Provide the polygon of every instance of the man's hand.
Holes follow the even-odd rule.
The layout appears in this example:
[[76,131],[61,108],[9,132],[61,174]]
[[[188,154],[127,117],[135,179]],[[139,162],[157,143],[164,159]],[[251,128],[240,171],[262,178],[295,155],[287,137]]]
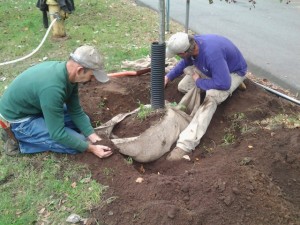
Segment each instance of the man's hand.
[[197,82],[195,81],[201,77],[196,73],[193,73],[192,77],[195,82]]
[[164,78],[164,87],[166,87],[169,81],[170,81],[168,77],[166,75]]
[[196,80],[200,78],[199,74],[195,71],[198,70],[194,67],[196,66],[189,66],[187,67],[183,70],[184,74],[192,77],[195,82],[196,82]]
[[87,151],[87,152],[91,152],[92,153],[100,158],[105,158],[110,156],[114,152],[112,152],[110,147],[102,145],[95,145],[89,144]]
[[88,136],[88,140],[89,139],[91,143],[95,143],[95,142],[103,140],[95,133],[92,133],[92,134]]

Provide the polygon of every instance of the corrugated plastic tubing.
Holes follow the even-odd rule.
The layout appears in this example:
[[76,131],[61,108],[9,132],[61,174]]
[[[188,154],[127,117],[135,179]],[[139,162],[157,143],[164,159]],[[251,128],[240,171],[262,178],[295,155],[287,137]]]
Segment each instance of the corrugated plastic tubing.
[[153,42],[151,46],[151,105],[153,109],[165,108],[164,107],[164,86],[165,64],[165,43],[163,43]]

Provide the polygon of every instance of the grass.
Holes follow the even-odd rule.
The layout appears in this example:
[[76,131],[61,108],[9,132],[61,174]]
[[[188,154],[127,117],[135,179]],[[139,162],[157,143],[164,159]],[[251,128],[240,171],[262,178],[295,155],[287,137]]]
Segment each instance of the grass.
[[137,114],[137,118],[141,120],[145,120],[151,113],[154,110],[149,106],[147,106],[141,103],[139,103],[139,109]]
[[295,115],[279,114],[275,116],[268,118],[265,119],[259,122],[263,127],[264,125],[266,129],[270,129],[270,130],[275,127],[282,126],[289,129],[298,128],[300,127],[300,113],[297,115],[296,113]]
[[125,161],[127,165],[132,165],[133,163],[133,161],[132,157],[128,157],[125,159],[123,160]]
[[[59,157],[55,154],[44,154],[26,155],[18,157],[7,157],[0,151],[0,191],[1,195],[0,208],[0,224],[66,224],[65,220],[72,212],[88,218],[89,211],[94,207],[102,204],[101,199],[102,193],[108,188],[91,179],[91,173],[86,166],[78,165],[64,157]],[[71,52],[77,47],[84,44],[88,44],[96,46],[105,58],[105,68],[108,73],[121,70],[122,60],[134,60],[145,57],[150,53],[151,42],[159,40],[159,18],[157,13],[148,9],[136,6],[133,0],[86,0],[84,1],[75,1],[76,11],[64,22],[68,39],[59,41],[53,39],[51,32],[38,52],[29,58],[17,63],[0,66],[0,80],[6,79],[0,82],[0,95],[15,77],[27,68],[44,60],[66,60]],[[36,1],[30,0],[26,1],[18,0],[0,0],[0,63],[20,58],[32,52],[40,43],[46,32],[42,23],[42,12],[35,6]],[[171,22],[170,27],[171,32],[184,31],[183,27]],[[102,172],[110,176],[114,171],[108,168]],[[117,197],[111,197],[108,201],[112,201]],[[104,106],[100,102],[99,107]],[[128,164],[132,160],[128,159]]]
[[107,98],[106,97],[102,97],[100,102],[98,104],[99,109],[103,109],[107,104]]
[[224,129],[225,133],[225,134],[222,140],[224,145],[226,145],[233,144],[236,140],[236,136],[234,133],[238,132],[241,133],[245,133],[248,129],[247,123],[247,119],[245,114],[240,112],[236,112],[238,113],[234,113],[229,119],[231,122],[231,123],[230,127]]
[[42,154],[38,156],[28,156],[11,158],[11,157],[2,156],[0,160],[0,181],[4,180],[0,187],[1,193],[0,212],[0,224],[30,224],[34,221],[39,222],[46,220],[51,222],[51,224],[61,224],[61,218],[65,218],[72,212],[83,216],[87,216],[89,211],[100,200],[101,194],[105,191],[106,187],[89,178],[91,175],[86,166],[80,165],[69,164],[67,157],[56,158],[53,154],[46,156]]
[[226,133],[223,138],[223,142],[225,146],[226,145],[233,144],[234,143],[236,138],[234,134],[230,133]]
[[175,102],[172,102],[168,104],[172,107],[175,107],[179,109],[180,110],[185,111],[186,110],[186,106],[182,104],[179,104]]

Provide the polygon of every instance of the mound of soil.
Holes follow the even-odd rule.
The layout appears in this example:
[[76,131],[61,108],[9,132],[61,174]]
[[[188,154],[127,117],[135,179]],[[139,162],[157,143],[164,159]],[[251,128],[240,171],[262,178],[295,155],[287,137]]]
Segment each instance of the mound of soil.
[[[103,197],[103,204],[95,207],[91,212],[91,216],[97,220],[97,224],[114,225],[189,225],[284,225],[300,224],[300,135],[299,128],[288,129],[283,125],[266,126],[260,121],[279,114],[296,115],[300,108],[262,89],[246,79],[247,91],[238,90],[228,99],[219,106],[201,143],[191,155],[191,161],[169,162],[165,160],[165,155],[155,162],[142,164],[136,162],[130,163],[127,158],[116,151],[112,156],[106,159],[98,159],[94,155],[87,153],[69,156],[71,160],[87,164],[92,172],[92,176],[102,184],[109,186]],[[137,77],[114,78],[107,84],[91,83],[80,86],[80,96],[82,105],[92,120],[94,126],[107,121],[117,114],[131,111],[135,109],[141,104],[150,104],[150,74]],[[171,102],[179,102],[182,96],[177,90],[178,80],[169,85],[165,91],[165,99]],[[230,136],[234,143],[224,145],[224,140],[228,140]],[[142,182],[136,182],[137,178],[143,178]],[[129,132],[125,125],[124,132]]]
[[159,110],[154,110],[150,112],[145,117],[141,117],[136,113],[131,115],[127,117],[119,123],[114,127],[112,132],[116,137],[121,138],[125,138],[134,137],[138,136],[148,129],[149,127],[154,126],[163,118],[165,114],[165,110],[157,109]]

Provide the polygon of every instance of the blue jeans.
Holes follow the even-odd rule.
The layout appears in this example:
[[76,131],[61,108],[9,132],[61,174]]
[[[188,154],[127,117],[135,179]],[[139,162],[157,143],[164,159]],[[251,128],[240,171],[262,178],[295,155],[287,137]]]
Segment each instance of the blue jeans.
[[[47,126],[46,127],[45,121],[42,115],[41,116],[31,117],[28,121],[20,123],[12,123],[11,128],[17,139],[18,139],[21,153],[36,153],[48,151],[51,151],[59,153],[75,154],[80,152],[76,150],[63,145],[55,141],[50,137]],[[86,140],[85,136],[79,133],[80,132],[72,121],[69,115],[65,111],[64,121],[65,119],[65,129],[69,134],[74,136],[82,140]]]

